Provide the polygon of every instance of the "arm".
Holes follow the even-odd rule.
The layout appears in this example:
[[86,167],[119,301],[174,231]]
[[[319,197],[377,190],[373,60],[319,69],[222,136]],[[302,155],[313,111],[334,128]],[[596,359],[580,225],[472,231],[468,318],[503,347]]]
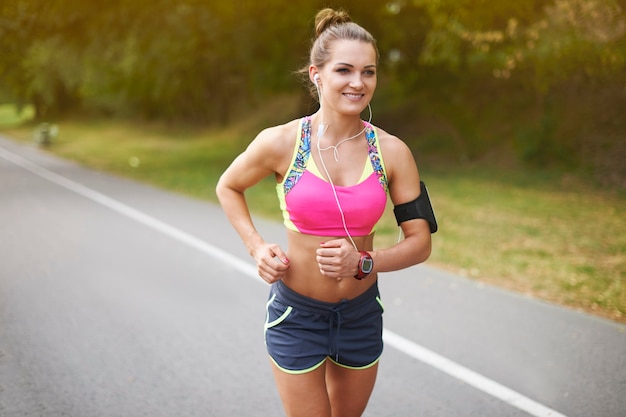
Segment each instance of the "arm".
[[268,176],[279,172],[285,149],[293,149],[281,145],[285,132],[284,127],[275,127],[263,131],[253,140],[246,150],[237,157],[225,171],[219,179],[216,189],[216,194],[225,213],[257,265],[259,276],[269,283],[273,282],[282,278],[289,266],[289,262],[284,252],[278,245],[265,242],[254,226],[244,194],[246,190]]
[[[431,234],[428,222],[423,219],[414,219],[400,223],[405,239],[392,247],[369,252],[374,261],[373,273],[380,272],[388,272],[402,269],[425,261],[431,253]],[[415,200],[420,194],[420,180],[418,171],[415,161],[411,152],[404,142],[379,130],[379,135],[381,142],[386,163],[386,169],[392,202],[396,205]],[[346,239],[337,239],[322,243],[317,252],[317,260],[322,274],[331,278],[354,276],[357,272],[357,266],[361,256]]]
[[[423,219],[414,219],[402,222],[400,226],[405,238],[397,244],[389,248],[373,251],[371,254],[374,260],[374,272],[387,272],[401,269],[424,262],[431,254],[431,234],[428,222]],[[394,205],[405,203],[413,200],[420,195],[420,176],[413,156],[407,145],[399,139],[392,136],[387,136],[383,153],[386,161],[393,162],[386,165],[391,199]]]

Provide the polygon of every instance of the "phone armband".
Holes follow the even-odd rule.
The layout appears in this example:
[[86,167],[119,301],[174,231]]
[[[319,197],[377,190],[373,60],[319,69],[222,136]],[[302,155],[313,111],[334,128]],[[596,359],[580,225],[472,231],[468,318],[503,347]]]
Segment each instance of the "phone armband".
[[435,233],[438,229],[437,222],[427,189],[423,181],[420,181],[420,195],[415,200],[394,206],[394,213],[398,225],[409,220],[421,218],[427,221],[429,225],[431,233]]

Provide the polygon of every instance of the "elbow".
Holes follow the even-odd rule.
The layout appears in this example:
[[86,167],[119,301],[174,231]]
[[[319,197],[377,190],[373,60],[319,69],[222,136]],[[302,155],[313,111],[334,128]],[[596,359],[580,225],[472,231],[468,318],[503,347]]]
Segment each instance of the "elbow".
[[218,181],[215,187],[215,193],[219,203],[224,210],[228,210],[232,208],[233,204],[237,204],[239,201],[244,199],[243,195],[243,191],[240,191],[235,188],[233,188],[232,184],[225,180],[223,174]]
[[222,189],[220,183],[218,182],[215,188],[215,194],[219,202],[220,201],[221,203]]
[[424,262],[429,259],[432,252],[432,240],[430,234],[427,234],[416,246],[414,260],[414,264],[419,264]]
[[223,203],[227,189],[222,176],[218,181],[215,187],[215,193],[218,200],[222,205]]
[[411,240],[410,244],[412,256],[412,264],[419,264],[428,260],[432,252],[432,233],[430,232],[429,225],[423,219],[418,223],[416,223],[416,227],[410,231],[407,230],[405,234],[405,240]]
[[432,244],[430,239],[429,239],[427,244],[423,250],[421,255],[421,259],[419,263],[422,263],[429,259],[430,256],[432,252]]

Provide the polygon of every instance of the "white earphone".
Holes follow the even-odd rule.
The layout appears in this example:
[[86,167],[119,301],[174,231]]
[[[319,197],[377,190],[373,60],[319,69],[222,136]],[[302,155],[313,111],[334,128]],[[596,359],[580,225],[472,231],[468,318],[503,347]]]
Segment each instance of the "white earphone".
[[320,78],[319,74],[315,74],[314,78],[314,82],[317,88],[319,88],[319,84]]

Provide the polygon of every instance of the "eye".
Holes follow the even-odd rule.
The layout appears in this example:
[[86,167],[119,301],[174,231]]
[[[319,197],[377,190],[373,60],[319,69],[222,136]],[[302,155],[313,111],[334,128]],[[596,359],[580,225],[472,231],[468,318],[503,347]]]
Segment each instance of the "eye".
[[346,74],[344,73],[348,73],[351,71],[347,68],[338,68],[336,71],[339,73]]
[[363,73],[367,76],[374,76],[376,75],[376,71],[372,70],[367,70]]

